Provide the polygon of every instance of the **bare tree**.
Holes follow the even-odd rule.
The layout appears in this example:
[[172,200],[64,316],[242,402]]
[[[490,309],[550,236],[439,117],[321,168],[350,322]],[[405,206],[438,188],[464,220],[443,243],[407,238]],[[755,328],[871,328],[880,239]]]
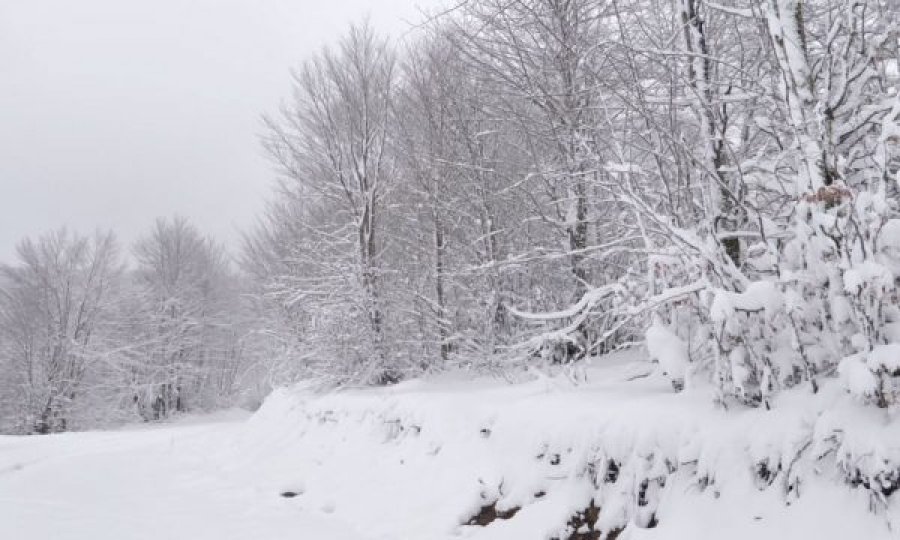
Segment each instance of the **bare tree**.
[[19,264],[0,267],[4,287],[0,290],[0,330],[4,355],[20,381],[13,390],[21,405],[18,422],[21,429],[40,433],[63,431],[69,428],[73,406],[84,391],[83,383],[92,363],[100,361],[101,355],[94,347],[108,311],[113,287],[120,272],[117,245],[111,233],[97,234],[92,238],[81,237],[63,229],[46,235],[36,240],[25,239],[18,246]]
[[[611,216],[603,212],[592,212],[595,191],[592,187],[603,175],[603,125],[599,120],[603,95],[599,82],[606,63],[604,30],[608,7],[605,3],[588,0],[517,0],[513,1],[485,1],[468,3],[458,21],[458,30],[455,34],[459,52],[467,58],[469,69],[479,76],[494,79],[508,106],[509,127],[525,135],[530,158],[529,185],[536,215],[563,237],[566,257],[570,265],[572,289],[566,301],[578,301],[593,285],[589,253],[603,228],[596,224]],[[588,350],[588,330],[585,326],[577,332],[566,356],[583,356]]]
[[[284,108],[281,119],[268,119],[270,131],[266,141],[272,156],[282,168],[285,176],[284,189],[307,205],[306,215],[313,213],[322,218],[310,223],[306,230],[308,236],[333,246],[338,242],[352,247],[352,252],[340,253],[353,268],[362,297],[358,299],[366,318],[371,349],[365,369],[358,376],[367,381],[385,381],[396,377],[387,361],[385,338],[385,306],[381,287],[382,253],[386,243],[383,237],[386,199],[393,179],[391,158],[388,152],[388,132],[395,79],[395,57],[387,43],[376,35],[368,23],[352,28],[336,50],[326,49],[306,62],[295,76],[294,102]],[[306,254],[313,257],[323,257],[324,253]]]
[[[134,358],[134,399],[144,419],[162,419],[174,412],[185,411],[202,403],[206,385],[218,383],[221,378],[234,370],[237,357],[234,318],[228,311],[237,308],[228,264],[221,246],[204,236],[184,218],[176,217],[171,220],[158,219],[150,233],[135,244],[134,253],[137,264],[135,272],[135,306],[137,346],[130,351]],[[220,392],[222,388],[213,388],[213,394]]]

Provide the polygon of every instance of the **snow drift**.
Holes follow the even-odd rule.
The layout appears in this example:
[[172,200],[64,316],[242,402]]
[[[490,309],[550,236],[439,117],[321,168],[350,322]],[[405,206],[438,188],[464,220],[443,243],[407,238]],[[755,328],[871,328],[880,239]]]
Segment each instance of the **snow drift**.
[[289,492],[292,503],[335,515],[373,538],[420,539],[462,537],[481,539],[702,538],[889,538],[900,515],[895,495],[900,477],[900,434],[888,421],[887,412],[862,405],[837,381],[828,381],[817,395],[802,389],[777,396],[771,410],[737,408],[726,411],[712,404],[712,388],[690,387],[676,395],[667,377],[639,372],[643,367],[623,355],[599,358],[581,374],[584,382],[534,373],[529,380],[511,383],[456,374],[379,389],[358,389],[318,394],[302,387],[277,391],[266,401],[238,438],[211,457],[229,473],[272,497]]

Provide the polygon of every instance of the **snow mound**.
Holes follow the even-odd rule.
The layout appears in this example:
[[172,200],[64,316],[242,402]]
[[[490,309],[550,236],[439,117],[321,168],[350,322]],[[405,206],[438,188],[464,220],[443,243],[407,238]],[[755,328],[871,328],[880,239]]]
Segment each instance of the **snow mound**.
[[242,435],[211,458],[266,497],[296,491],[290,503],[356,523],[373,538],[396,539],[474,538],[480,539],[621,538],[892,538],[888,525],[900,518],[895,493],[900,470],[900,433],[877,411],[856,403],[837,382],[830,382],[817,394],[790,391],[773,400],[773,410],[747,409],[724,411],[710,404],[711,389],[692,387],[676,395],[662,375],[635,376],[635,366],[611,356],[586,369],[587,384],[574,385],[564,377],[543,377],[516,384],[464,376],[406,382],[389,388],[345,390],[321,395],[301,388],[276,391],[249,421]]

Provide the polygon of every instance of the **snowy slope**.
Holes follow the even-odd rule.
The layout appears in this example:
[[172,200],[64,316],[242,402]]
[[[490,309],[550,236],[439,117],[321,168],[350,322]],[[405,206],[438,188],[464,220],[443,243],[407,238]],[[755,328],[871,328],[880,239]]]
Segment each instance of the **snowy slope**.
[[[895,500],[882,501],[861,485],[854,489],[846,483],[851,463],[872,475],[881,465],[897,463],[898,430],[873,411],[853,403],[836,383],[814,396],[806,392],[784,395],[773,410],[722,410],[714,406],[706,388],[675,395],[666,379],[654,376],[628,381],[647,367],[603,359],[604,365],[586,370],[588,381],[574,385],[564,378],[541,378],[513,385],[500,381],[443,379],[412,382],[381,390],[353,390],[321,396],[299,390],[281,391],[270,397],[235,443],[216,454],[215,459],[232,466],[235,473],[270,492],[289,490],[303,492],[296,504],[327,509],[342,520],[356,522],[376,538],[410,538],[541,539],[567,536],[569,519],[592,504],[600,508],[596,529],[605,533],[624,528],[621,538],[673,539],[724,538],[894,538],[887,523],[900,517]],[[496,502],[497,511],[521,508],[512,519],[495,521],[486,527],[462,526],[484,506]]]
[[[781,396],[772,411],[715,408],[707,388],[692,388],[675,395],[666,379],[652,375],[639,378],[647,364],[631,364],[625,356],[585,370],[586,382],[534,375],[519,383],[451,375],[379,389],[349,390],[322,395],[300,388],[276,391],[250,420],[43,437],[0,439],[0,538],[111,538],[268,539],[295,538],[411,540],[470,538],[477,540],[521,540],[571,537],[572,525],[581,526],[581,540],[619,533],[618,539],[889,539],[900,515],[888,482],[900,449],[899,430],[877,411],[855,404],[837,384],[828,385],[817,395],[801,392]],[[485,508],[502,516],[486,525],[465,525]]]

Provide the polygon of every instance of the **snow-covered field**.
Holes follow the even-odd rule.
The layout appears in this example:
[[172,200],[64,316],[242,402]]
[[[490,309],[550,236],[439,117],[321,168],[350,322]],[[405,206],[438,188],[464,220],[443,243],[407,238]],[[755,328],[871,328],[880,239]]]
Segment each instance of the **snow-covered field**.
[[[900,436],[878,411],[855,405],[835,381],[815,396],[805,393],[785,394],[771,410],[722,410],[713,406],[707,389],[697,387],[675,395],[666,380],[654,375],[639,377],[647,365],[630,363],[627,356],[584,371],[578,384],[565,377],[548,378],[537,374],[516,383],[453,374],[381,389],[349,390],[320,396],[300,388],[276,391],[250,419],[234,414],[159,427],[32,437],[0,437],[0,539],[280,539],[285,538],[411,540],[468,538],[483,540],[569,538],[575,524],[587,539],[619,534],[618,539],[889,539],[900,517],[885,471],[896,462]],[[484,526],[465,524],[481,512],[484,522],[494,512],[501,516]],[[856,488],[846,482],[855,474],[861,475]]]

